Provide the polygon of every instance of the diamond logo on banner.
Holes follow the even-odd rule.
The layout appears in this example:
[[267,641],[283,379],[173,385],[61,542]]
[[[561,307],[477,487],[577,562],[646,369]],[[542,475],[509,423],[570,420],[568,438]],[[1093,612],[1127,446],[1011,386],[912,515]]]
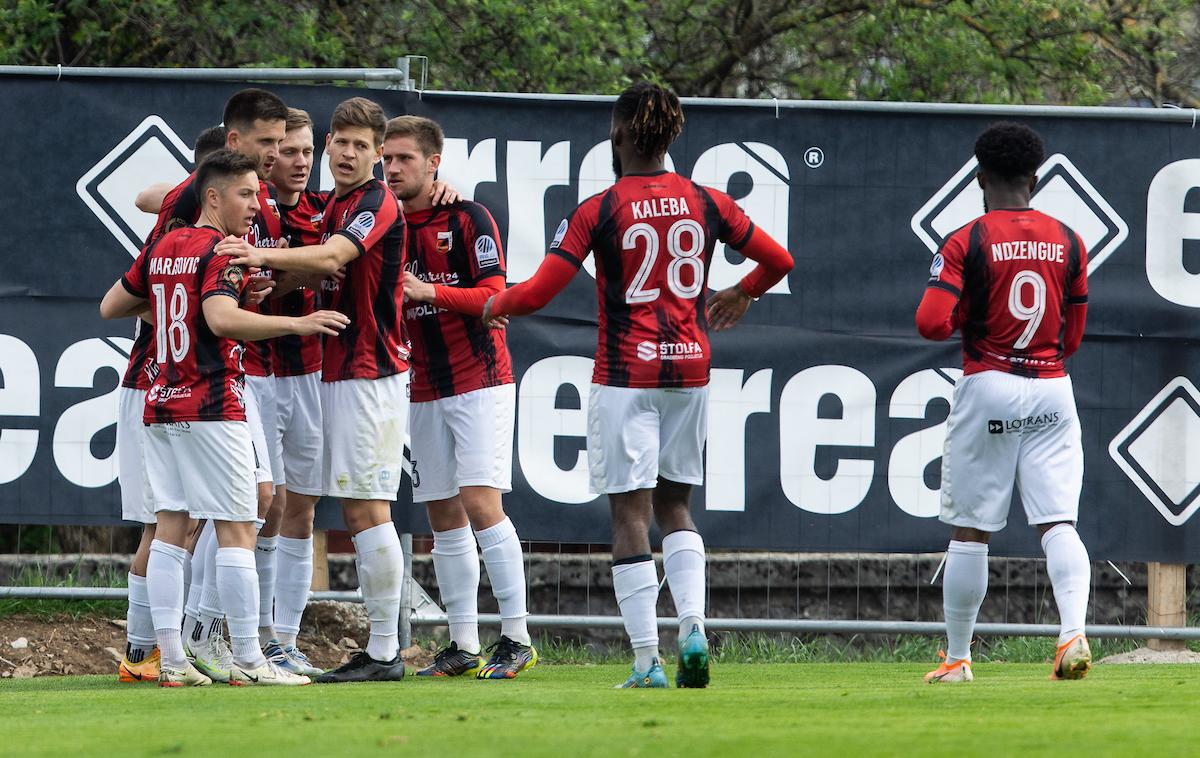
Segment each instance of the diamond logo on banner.
[[[1038,172],[1039,180],[1031,200],[1032,207],[1066,223],[1080,236],[1087,248],[1089,260],[1088,273],[1094,273],[1128,236],[1128,226],[1105,199],[1101,196],[1079,170],[1063,154],[1055,154],[1043,163]],[[976,159],[972,158],[916,212],[911,221],[911,228],[931,252],[935,252],[950,234],[981,215],[983,207],[983,194],[975,178],[978,166]]]
[[1109,452],[1116,463],[1168,522],[1176,527],[1184,524],[1200,507],[1200,393],[1187,378],[1177,377],[1165,386],[1110,443]]
[[155,217],[136,208],[135,199],[138,192],[152,184],[162,182],[177,184],[187,177],[193,164],[193,150],[186,145],[163,119],[152,114],[144,120],[77,182],[76,189],[80,198],[131,255],[137,257],[146,237],[153,228]]

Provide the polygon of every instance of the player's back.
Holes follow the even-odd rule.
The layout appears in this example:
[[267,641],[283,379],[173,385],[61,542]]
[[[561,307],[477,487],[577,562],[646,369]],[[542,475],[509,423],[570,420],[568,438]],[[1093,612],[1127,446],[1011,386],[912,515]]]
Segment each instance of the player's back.
[[244,410],[240,401],[243,379],[240,342],[216,336],[208,326],[203,313],[203,300],[215,294],[228,295],[240,300],[245,278],[244,269],[231,263],[229,257],[216,255],[213,248],[225,236],[211,227],[188,227],[168,232],[151,248],[145,286],[155,324],[155,359],[158,366],[157,376],[147,393],[145,423],[218,420],[244,420]]
[[1047,377],[1064,375],[1063,339],[1066,309],[1070,302],[1086,302],[1086,250],[1078,235],[1063,223],[1036,210],[1028,209],[994,210],[955,233],[943,248],[946,270],[961,265],[962,297],[959,307],[964,349],[964,371],[968,373],[991,369],[1029,376]]
[[748,238],[754,226],[727,194],[698,185],[674,172],[624,175],[612,188],[589,199],[565,223],[553,246],[581,260],[589,247],[595,254],[600,330],[594,379],[595,383],[631,387],[675,387],[702,386],[708,383],[710,359],[704,296],[713,249],[719,240],[738,246]]

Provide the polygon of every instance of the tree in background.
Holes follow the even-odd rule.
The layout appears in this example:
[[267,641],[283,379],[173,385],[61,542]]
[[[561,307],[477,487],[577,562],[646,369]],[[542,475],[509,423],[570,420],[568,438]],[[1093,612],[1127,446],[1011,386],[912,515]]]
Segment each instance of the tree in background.
[[821,0],[597,0],[521,2],[517,0],[320,0],[180,3],[175,0],[7,0],[0,10],[0,61],[5,63],[110,66],[386,66],[407,52],[429,56],[431,89],[612,93],[634,78],[648,77],[667,83],[683,95],[757,97],[1025,103],[1200,105],[1200,53],[1196,4],[1182,0]]

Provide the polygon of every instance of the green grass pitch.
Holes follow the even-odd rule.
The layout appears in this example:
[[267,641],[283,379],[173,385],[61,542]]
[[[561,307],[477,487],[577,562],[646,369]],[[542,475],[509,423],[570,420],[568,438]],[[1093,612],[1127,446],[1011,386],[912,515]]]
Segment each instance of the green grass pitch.
[[439,758],[463,755],[578,756],[725,756],[755,758],[771,755],[1091,755],[1154,756],[1191,753],[1200,698],[1200,672],[1186,666],[1100,666],[1083,682],[1048,682],[1048,664],[977,664],[974,684],[929,686],[920,678],[931,666],[912,664],[723,664],[713,667],[713,684],[708,690],[611,690],[628,672],[618,665],[542,665],[515,681],[409,680],[397,684],[312,686],[289,690],[218,687],[168,691],[145,685],[118,685],[113,677],[44,678],[0,681],[0,755],[198,755],[368,755],[401,753]]

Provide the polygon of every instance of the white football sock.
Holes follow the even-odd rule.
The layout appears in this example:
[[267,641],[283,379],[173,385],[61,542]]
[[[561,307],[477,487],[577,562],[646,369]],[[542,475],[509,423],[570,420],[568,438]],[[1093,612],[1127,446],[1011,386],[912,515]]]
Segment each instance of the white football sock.
[[648,555],[644,560],[612,566],[613,585],[623,622],[635,654],[635,667],[642,672],[646,672],[658,657],[658,638],[656,608],[658,592],[658,579],[655,564]]
[[507,516],[502,522],[474,534],[480,546],[484,565],[487,571],[493,594],[497,599],[501,620],[501,634],[520,644],[531,645],[527,624],[527,610],[526,585],[522,549],[515,527]]
[[156,637],[148,594],[146,577],[128,573],[127,639],[126,658],[132,663],[138,663],[151,653],[156,643]]
[[366,651],[371,658],[385,662],[395,659],[399,650],[398,633],[401,593],[404,576],[402,549],[394,524],[390,522],[361,531],[354,537],[358,558],[360,587],[370,622],[370,636]]
[[434,545],[431,551],[440,597],[447,613],[450,639],[462,650],[472,653],[479,653],[481,648],[478,627],[478,592],[480,576],[480,564],[475,536],[469,526],[433,533]]
[[186,665],[178,622],[183,607],[183,566],[187,550],[155,539],[151,544],[147,570],[146,585],[153,623],[163,666],[182,670]]
[[275,587],[275,628],[279,642],[284,645],[295,645],[312,582],[313,566],[313,538],[291,538],[279,536],[276,556],[277,572]]
[[704,544],[700,534],[694,531],[682,530],[667,534],[662,540],[664,571],[676,607],[680,639],[690,634],[694,625],[704,634],[706,588],[705,572],[706,562]]
[[222,634],[222,628],[226,614],[223,608],[219,584],[217,580],[216,560],[220,547],[213,551],[213,561],[206,569],[206,580],[201,594],[200,609],[197,626],[192,630],[189,639],[194,643],[193,652],[195,652],[195,647],[206,644],[210,636]]
[[943,576],[943,598],[944,614],[947,631],[947,662],[971,659],[970,646],[978,614],[987,590],[988,576],[988,545],[984,543],[950,540]]
[[186,594],[185,618],[183,628],[184,637],[190,637],[199,622],[199,608],[209,568],[214,560],[217,544],[213,522],[209,520],[203,527],[194,552],[189,561],[191,568],[191,581]]
[[[192,577],[192,555],[188,552],[184,562],[183,587],[183,595],[186,600],[190,592]],[[186,604],[185,609],[183,618],[186,618]]]
[[217,549],[215,567],[215,583],[219,588],[220,602],[226,613],[234,662],[239,666],[252,669],[264,665],[265,661],[258,643],[257,627],[258,611],[258,587],[254,552],[245,548],[223,547]]
[[256,540],[255,559],[259,590],[258,631],[260,645],[264,646],[274,639],[273,618],[273,609],[276,580],[276,568],[277,536],[265,537],[259,535]]
[[1090,561],[1087,551],[1073,525],[1063,523],[1055,525],[1042,536],[1041,543],[1047,559],[1047,570],[1053,589],[1060,616],[1060,632],[1058,644],[1062,645],[1078,634],[1084,633],[1086,614],[1090,588]]

